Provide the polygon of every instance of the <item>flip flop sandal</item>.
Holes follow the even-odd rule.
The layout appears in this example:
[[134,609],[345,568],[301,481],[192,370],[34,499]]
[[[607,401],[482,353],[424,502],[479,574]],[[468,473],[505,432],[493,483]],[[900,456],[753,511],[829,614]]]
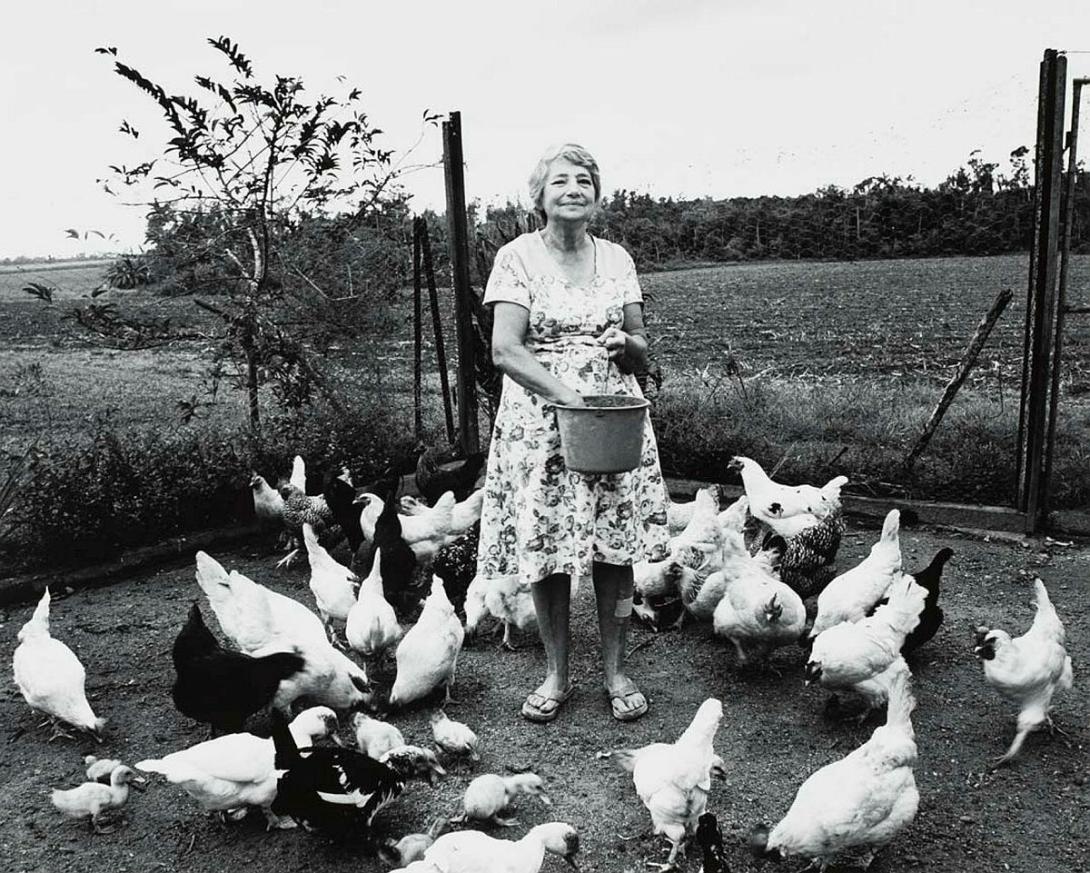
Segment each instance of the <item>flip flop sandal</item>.
[[575,686],[571,683],[565,691],[556,696],[547,696],[534,691],[528,695],[521,709],[522,716],[530,721],[538,723],[545,723],[553,721],[558,715],[561,707],[569,699],[573,692]]
[[[609,693],[610,704],[613,717],[619,721],[626,722],[637,720],[647,713],[649,707],[646,698],[637,687],[624,692]],[[634,703],[637,696],[641,702],[630,707],[625,707],[618,705],[623,702]]]

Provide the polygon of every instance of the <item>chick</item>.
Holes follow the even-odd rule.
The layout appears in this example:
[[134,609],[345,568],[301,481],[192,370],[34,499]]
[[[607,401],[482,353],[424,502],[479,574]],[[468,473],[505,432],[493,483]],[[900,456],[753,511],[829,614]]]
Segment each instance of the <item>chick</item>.
[[501,818],[500,814],[505,810],[517,795],[524,794],[538,797],[545,806],[552,806],[551,801],[545,792],[544,784],[541,777],[531,772],[525,772],[504,777],[494,774],[484,774],[471,781],[465,792],[463,799],[463,812],[451,820],[452,824],[466,820],[489,821],[500,826],[507,827],[516,825],[518,820]]
[[122,766],[122,761],[115,759],[99,759],[93,755],[86,755],[83,760],[86,767],[85,775],[88,781],[97,782],[108,784],[113,771],[118,767]]
[[88,818],[92,829],[96,833],[108,833],[113,830],[113,826],[100,826],[98,819],[105,810],[119,808],[125,804],[128,798],[130,784],[142,784],[146,781],[127,766],[120,766],[112,771],[109,786],[95,781],[87,782],[68,790],[54,789],[51,795],[51,802],[58,811],[73,818]]
[[480,761],[480,756],[478,750],[479,740],[476,734],[466,725],[460,722],[452,720],[441,709],[431,715],[430,720],[434,741],[438,748],[451,755],[466,755],[473,761]]
[[392,749],[398,748],[406,744],[402,732],[395,726],[379,719],[373,718],[361,712],[357,712],[353,714],[351,723],[359,750],[367,756],[377,760]]
[[983,664],[985,680],[1003,697],[1019,706],[1016,735],[1008,751],[995,762],[996,767],[1006,763],[1017,755],[1029,733],[1043,724],[1053,725],[1049,714],[1055,693],[1070,690],[1074,684],[1072,662],[1065,649],[1065,631],[1041,579],[1034,579],[1036,612],[1031,628],[1022,636],[1012,639],[1007,632],[999,629],[977,628],[975,654]]
[[448,823],[447,817],[438,817],[432,823],[426,832],[408,834],[397,840],[388,837],[384,844],[378,848],[378,853],[381,860],[393,867],[403,867],[423,858],[426,852],[434,843]]
[[48,587],[43,594],[30,620],[23,625],[17,636],[19,643],[13,654],[14,680],[28,705],[33,709],[47,715],[54,724],[50,741],[60,736],[72,738],[62,727],[62,723],[90,733],[101,743],[100,733],[106,720],[95,715],[86,697],[85,688],[86,672],[81,662],[68,646],[50,636],[49,624],[51,599]]

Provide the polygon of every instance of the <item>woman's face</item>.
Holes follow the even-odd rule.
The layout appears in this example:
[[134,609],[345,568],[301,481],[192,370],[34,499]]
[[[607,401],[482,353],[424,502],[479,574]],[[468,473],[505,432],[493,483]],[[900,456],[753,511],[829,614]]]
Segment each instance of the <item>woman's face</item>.
[[542,194],[542,207],[548,221],[586,222],[592,217],[596,205],[594,185],[590,171],[561,157],[552,161],[549,165]]

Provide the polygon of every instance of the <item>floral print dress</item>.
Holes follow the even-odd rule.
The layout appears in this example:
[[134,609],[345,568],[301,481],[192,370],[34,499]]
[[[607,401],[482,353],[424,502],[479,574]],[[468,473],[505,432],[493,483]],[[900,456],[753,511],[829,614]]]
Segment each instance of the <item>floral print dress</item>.
[[[618,474],[581,474],[565,468],[554,406],[505,376],[488,458],[477,570],[483,578],[515,576],[530,584],[558,572],[576,577],[588,575],[594,561],[626,566],[642,560],[660,560],[665,556],[667,491],[659,465],[657,446],[649,420],[645,423],[641,462],[636,470]],[[588,287],[568,284],[540,234],[532,231],[504,246],[497,254],[484,297],[485,303],[514,302],[530,311],[525,345],[553,376],[580,393],[642,395],[634,375],[621,373],[597,339],[608,326],[623,327],[623,305],[643,301],[632,259],[622,247],[593,237],[596,274]]]

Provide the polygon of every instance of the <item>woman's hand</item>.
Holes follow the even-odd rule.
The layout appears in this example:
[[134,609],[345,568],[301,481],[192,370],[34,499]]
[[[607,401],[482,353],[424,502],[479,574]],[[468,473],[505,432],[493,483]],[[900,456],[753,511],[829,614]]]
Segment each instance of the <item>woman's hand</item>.
[[625,354],[629,335],[621,329],[614,327],[609,327],[600,335],[597,341],[601,345],[606,349],[610,360],[619,363]]
[[556,405],[572,407],[581,407],[586,405],[582,395],[574,391],[570,391],[554,401]]

